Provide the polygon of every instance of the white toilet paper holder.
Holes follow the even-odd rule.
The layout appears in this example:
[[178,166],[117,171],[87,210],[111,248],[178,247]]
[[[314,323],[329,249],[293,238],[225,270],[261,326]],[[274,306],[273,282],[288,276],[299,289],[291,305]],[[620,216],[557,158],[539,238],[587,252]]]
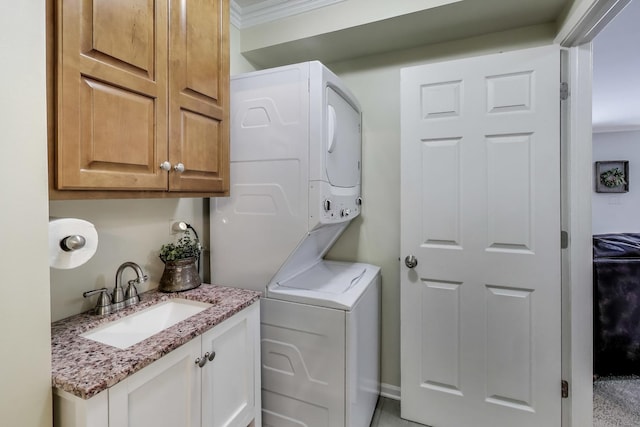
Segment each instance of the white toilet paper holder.
[[86,263],[96,252],[98,244],[98,234],[93,224],[87,221],[76,218],[49,218],[49,266],[56,269],[69,269],[76,268]]

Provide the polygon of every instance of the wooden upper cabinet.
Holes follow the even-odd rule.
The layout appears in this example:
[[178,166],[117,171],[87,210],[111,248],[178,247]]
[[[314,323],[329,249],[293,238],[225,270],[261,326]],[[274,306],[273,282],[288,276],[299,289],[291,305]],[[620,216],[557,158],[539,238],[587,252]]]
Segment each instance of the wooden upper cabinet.
[[[56,71],[55,114],[57,126],[50,165],[54,168],[52,198],[113,197],[166,197],[168,192],[177,192],[176,197],[192,191],[208,195],[229,193],[229,119],[228,0],[57,0],[55,14],[56,43],[55,66]],[[172,164],[169,171],[159,168],[164,161]]]
[[184,172],[170,173],[169,188],[177,191],[192,190],[224,192],[228,190],[229,162],[229,70],[227,14],[228,0],[170,0],[169,16],[169,158],[172,165],[184,167]]

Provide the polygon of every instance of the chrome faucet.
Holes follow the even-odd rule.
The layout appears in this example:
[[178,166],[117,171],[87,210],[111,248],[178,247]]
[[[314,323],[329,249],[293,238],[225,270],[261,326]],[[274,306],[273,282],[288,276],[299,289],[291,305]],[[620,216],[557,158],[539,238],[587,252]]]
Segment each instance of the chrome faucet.
[[[131,262],[126,262],[120,265],[116,273],[116,278],[115,285],[112,297],[112,310],[116,311],[128,306],[136,304],[140,301],[140,298],[135,284],[139,284],[148,280],[148,276],[144,274],[142,270],[138,264]],[[128,282],[128,287],[124,292],[121,284],[123,271],[128,267],[130,267],[135,271],[137,278],[129,281]]]
[[[118,269],[116,274],[115,286],[111,296],[106,288],[102,288],[85,292],[82,295],[86,298],[99,293],[98,301],[93,313],[99,315],[106,315],[126,307],[137,304],[140,300],[137,289],[134,285],[142,283],[148,280],[148,276],[144,274],[142,270],[138,264],[131,262],[124,262]],[[131,267],[136,273],[136,279],[128,281],[128,286],[125,292],[121,285],[123,272],[127,267]]]

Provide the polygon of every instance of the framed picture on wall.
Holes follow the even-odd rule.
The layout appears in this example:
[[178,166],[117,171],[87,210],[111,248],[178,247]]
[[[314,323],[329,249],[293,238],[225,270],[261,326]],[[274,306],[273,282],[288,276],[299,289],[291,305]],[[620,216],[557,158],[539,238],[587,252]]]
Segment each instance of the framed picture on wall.
[[614,161],[599,161],[595,162],[595,191],[599,193],[623,193],[629,191],[629,162],[625,160],[616,160]]

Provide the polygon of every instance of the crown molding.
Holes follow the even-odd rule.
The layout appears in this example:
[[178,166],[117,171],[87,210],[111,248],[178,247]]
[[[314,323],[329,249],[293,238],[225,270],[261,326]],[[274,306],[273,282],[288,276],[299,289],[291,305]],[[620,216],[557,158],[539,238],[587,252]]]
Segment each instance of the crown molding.
[[241,9],[239,5],[233,0],[231,0],[230,3],[230,20],[231,24],[235,26],[236,28],[240,28],[241,26]]
[[245,7],[241,7],[236,1],[230,0],[230,19],[232,24],[238,28],[242,29],[262,24],[306,12],[323,7],[344,1],[346,0],[265,0],[257,4]]
[[[591,42],[609,22],[613,20],[615,17],[631,0],[596,0],[591,2],[591,6],[586,11],[582,12],[581,17],[575,25],[564,35],[561,29],[561,34],[555,39],[564,47],[570,47],[577,46]],[[578,6],[589,4],[585,1]],[[580,2],[572,2],[577,4]]]

